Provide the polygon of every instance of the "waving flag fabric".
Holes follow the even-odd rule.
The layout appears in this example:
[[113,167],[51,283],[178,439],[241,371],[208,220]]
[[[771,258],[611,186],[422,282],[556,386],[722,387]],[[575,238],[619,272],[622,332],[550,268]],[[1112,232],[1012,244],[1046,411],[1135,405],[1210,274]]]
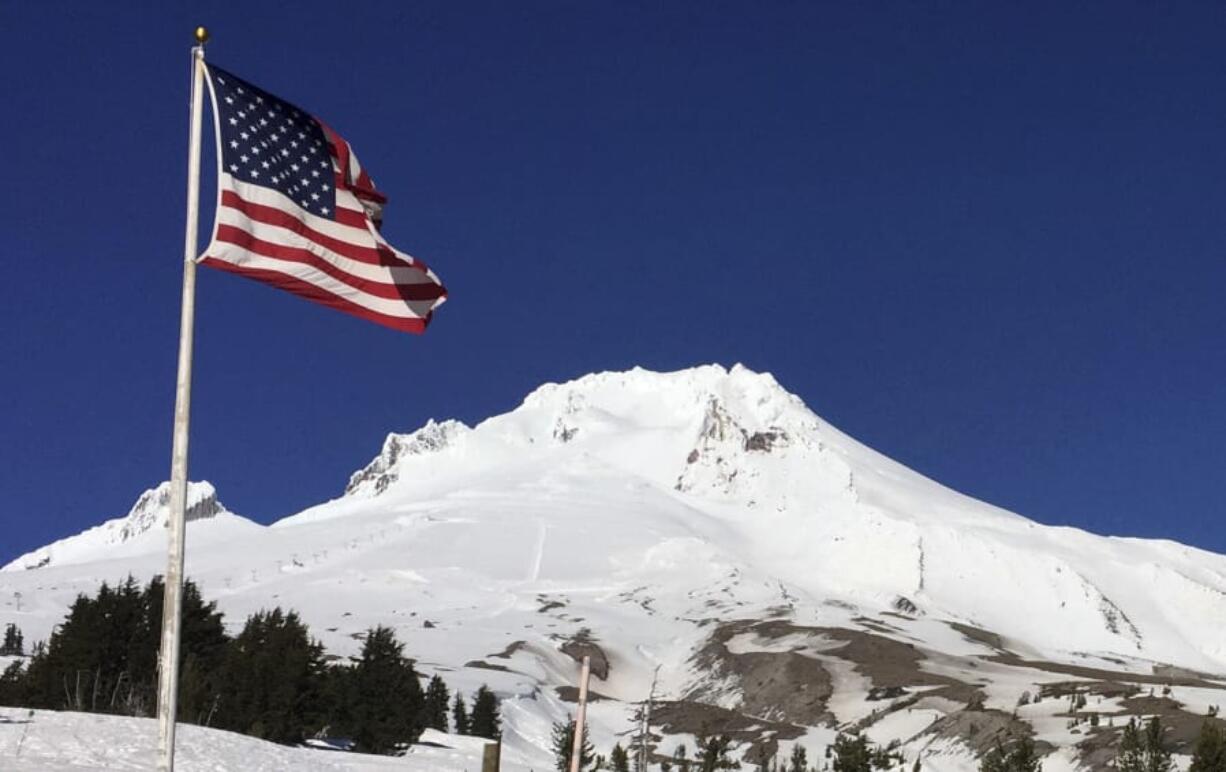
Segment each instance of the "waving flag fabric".
[[199,260],[203,264],[252,278],[333,308],[402,331],[423,333],[434,309],[446,299],[446,291],[436,275],[420,261],[390,246],[379,233],[384,200],[346,141],[320,121],[299,108],[215,66],[208,65],[208,80],[216,118],[220,164],[218,205],[212,242]]

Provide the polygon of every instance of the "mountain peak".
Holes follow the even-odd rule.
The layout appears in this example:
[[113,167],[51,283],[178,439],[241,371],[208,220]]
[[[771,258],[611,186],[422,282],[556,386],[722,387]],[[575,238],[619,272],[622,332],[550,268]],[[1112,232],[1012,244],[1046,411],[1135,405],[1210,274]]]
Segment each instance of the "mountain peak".
[[[65,538],[18,557],[0,570],[36,569],[51,565],[79,562],[83,558],[92,559],[119,545],[128,543],[149,532],[163,530],[169,522],[170,481],[143,492],[125,516],[106,521],[75,536]],[[188,482],[186,518],[188,522],[213,518],[228,512],[218,499],[216,489],[208,481]]]
[[352,474],[345,491],[345,496],[358,495],[374,496],[380,494],[399,478],[401,462],[406,458],[437,453],[453,445],[456,439],[470,431],[469,427],[457,420],[446,420],[439,423],[430,418],[425,425],[416,431],[407,434],[395,433],[388,434],[379,454],[363,468]]

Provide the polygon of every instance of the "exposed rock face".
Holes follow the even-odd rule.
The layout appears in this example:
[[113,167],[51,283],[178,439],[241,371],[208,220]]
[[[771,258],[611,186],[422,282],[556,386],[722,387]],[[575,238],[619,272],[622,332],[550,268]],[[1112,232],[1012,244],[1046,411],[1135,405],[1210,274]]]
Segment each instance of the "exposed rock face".
[[400,461],[409,456],[437,453],[452,445],[456,438],[470,430],[464,423],[452,420],[437,422],[430,420],[420,430],[407,434],[388,434],[380,453],[367,466],[353,474],[345,490],[345,495],[359,495],[376,496],[382,493],[400,477]]
[[608,680],[610,667],[607,655],[591,636],[586,627],[561,646],[561,651],[577,662],[581,662],[585,656],[590,657],[590,666],[592,675],[602,680]]
[[[163,482],[157,488],[145,491],[139,498],[127,516],[123,520],[119,530],[119,541],[125,541],[139,534],[157,527],[166,527],[169,520],[169,509],[171,492],[169,482]],[[188,486],[186,517],[187,522],[214,517],[225,509],[218,500],[215,488],[209,482],[191,482]]]
[[705,489],[727,494],[736,494],[743,486],[745,476],[754,476],[756,470],[744,464],[744,455],[777,453],[788,447],[790,440],[788,432],[780,426],[755,427],[745,423],[747,416],[734,414],[720,398],[711,395],[707,403],[695,447],[686,457],[685,466],[675,484],[675,489],[684,492],[694,492]]
[[738,645],[743,637],[758,639],[761,634],[772,635],[782,631],[767,623],[744,621],[722,624],[713,632],[709,641],[694,657],[695,671],[708,674],[685,694],[687,700],[719,705],[746,714],[783,722],[805,725],[828,724],[832,718],[827,709],[827,701],[833,692],[831,678],[818,659],[795,650],[773,651],[745,651]]

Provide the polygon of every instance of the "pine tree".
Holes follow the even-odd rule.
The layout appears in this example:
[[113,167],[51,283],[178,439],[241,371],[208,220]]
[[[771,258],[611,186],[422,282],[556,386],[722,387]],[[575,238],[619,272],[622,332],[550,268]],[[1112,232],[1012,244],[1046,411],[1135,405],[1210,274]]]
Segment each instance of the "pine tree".
[[1021,738],[1009,744],[1008,749],[998,742],[983,758],[980,768],[981,772],[1038,772],[1041,768],[1041,760],[1036,754],[1033,741],[1029,738]]
[[498,739],[501,734],[501,721],[498,701],[496,696],[483,684],[475,694],[473,699],[470,726],[470,735],[492,739]]
[[612,772],[629,772],[629,758],[627,752],[619,743],[615,745],[610,754],[610,768]]
[[[208,726],[220,702],[222,666],[229,642],[220,613],[213,602],[206,602],[195,583],[187,580],[182,588],[180,638],[181,656],[178,705],[179,720]],[[157,682],[157,660],[159,650],[164,587],[161,577],[155,577],[145,589],[143,602],[144,616],[131,647],[134,671],[150,683],[149,707],[151,711]]]
[[[551,745],[554,756],[556,772],[568,772],[572,758],[575,732],[575,723],[573,720],[565,723],[554,723],[552,732]],[[588,726],[584,725],[580,748],[580,758],[579,768],[580,772],[590,769],[593,761],[593,747],[589,740]]]
[[9,623],[5,629],[3,641],[0,645],[0,656],[24,656],[23,636],[16,624]]
[[448,720],[447,715],[450,696],[447,688],[441,677],[436,674],[431,678],[426,691],[420,723],[425,728],[429,728],[444,732],[448,732]]
[[1159,718],[1155,716],[1147,722],[1143,732],[1135,719],[1131,719],[1123,729],[1116,758],[1116,769],[1120,772],[1170,772],[1173,766],[1170,750],[1164,744],[1164,731]]
[[1169,772],[1174,768],[1170,750],[1166,746],[1164,740],[1164,730],[1158,717],[1153,715],[1146,726],[1146,731],[1144,737],[1144,772]]
[[325,726],[329,710],[324,700],[326,677],[322,647],[310,637],[308,630],[295,613],[278,609],[262,611],[249,617],[242,631],[227,648],[220,675],[223,692],[213,725],[280,743],[296,743]]
[[23,662],[15,661],[8,665],[0,676],[0,705],[17,706],[25,704],[24,692],[22,684],[23,672]]
[[687,755],[687,750],[685,744],[679,744],[674,751],[673,758],[676,768],[676,772],[689,772],[690,768],[690,764]]
[[1226,733],[1221,728],[1210,721],[1206,721],[1202,725],[1195,747],[1191,764],[1187,772],[1226,772]]
[[[114,588],[103,582],[94,598],[79,594],[63,623],[55,629],[45,646],[37,647],[21,679],[24,704],[38,708],[62,708],[143,716],[151,715],[155,703],[162,594],[161,580],[155,580],[142,590],[131,576]],[[184,585],[179,721],[202,722],[204,706],[216,700],[216,686],[199,674],[215,672],[227,640],[220,618],[212,603],[204,603],[196,586],[189,581]]]
[[715,772],[719,770],[729,769],[735,766],[728,755],[731,747],[731,738],[727,735],[716,736],[700,742],[700,756],[696,760],[702,772]]
[[1115,765],[1118,772],[1144,772],[1144,763],[1140,736],[1135,719],[1130,719],[1123,729],[1116,756]]
[[839,734],[836,738],[833,748],[833,761],[832,765],[834,772],[871,772],[872,766],[872,753],[869,747],[867,738],[862,735],[850,735]]
[[788,768],[789,772],[806,772],[807,768],[807,754],[806,749],[802,746],[798,744],[793,746],[790,758],[790,763]]
[[[751,749],[751,753],[758,772],[770,772],[774,754],[774,750],[768,749],[767,744],[760,744],[755,746]],[[751,755],[747,753],[746,758]]]
[[453,709],[453,720],[456,734],[467,735],[470,733],[470,719],[462,695],[458,693],[456,693]]
[[379,626],[367,631],[361,655],[350,675],[353,685],[350,693],[354,702],[348,706],[349,732],[355,744],[354,748],[360,752],[386,754],[394,751],[400,746],[414,742],[422,731],[417,721],[422,711],[423,698],[418,678],[411,661],[404,656],[402,643],[398,642],[391,628]]

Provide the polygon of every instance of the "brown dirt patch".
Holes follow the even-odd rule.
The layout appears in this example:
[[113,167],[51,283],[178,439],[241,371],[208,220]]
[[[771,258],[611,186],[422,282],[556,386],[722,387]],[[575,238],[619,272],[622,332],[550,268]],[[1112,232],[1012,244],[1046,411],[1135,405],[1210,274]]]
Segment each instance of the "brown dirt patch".
[[607,655],[592,636],[590,630],[583,628],[560,647],[561,651],[576,661],[581,663],[585,656],[590,657],[590,666],[592,675],[602,680],[607,680],[610,669],[610,665]]
[[990,631],[964,624],[955,622],[946,622],[950,627],[964,636],[967,640],[985,645],[991,648],[1002,651],[1005,649],[1004,639],[999,635]]
[[758,632],[771,637],[778,637],[762,630],[791,629],[791,624],[784,622],[769,622],[739,621],[720,625],[713,631],[708,641],[693,659],[696,669],[708,676],[704,682],[685,695],[687,702],[698,703],[705,699],[713,700],[725,690],[729,681],[740,687],[742,699],[739,709],[743,713],[769,720],[811,725],[830,723],[833,719],[825,705],[833,690],[830,676],[818,660],[795,652],[760,652],[732,653],[727,646],[728,641],[740,633]]
[[514,672],[507,667],[499,664],[489,663],[482,660],[473,660],[465,663],[464,667],[492,670],[504,672]]
[[509,659],[516,653],[519,651],[527,648],[526,642],[521,640],[517,640],[508,645],[503,651],[489,656],[494,658]]
[[[1034,731],[1030,725],[1002,711],[994,710],[973,710],[967,709],[956,712],[937,720],[924,734],[932,734],[938,737],[960,740],[973,750],[976,756],[981,756],[999,742],[1004,743],[1011,739],[1033,737]],[[1044,741],[1035,741],[1036,751],[1043,756],[1054,750],[1054,746]]]
[[1139,683],[1160,686],[1167,685],[1219,689],[1226,688],[1226,683],[1212,681],[1199,676],[1162,676],[1114,671],[1090,667],[1036,660],[1027,660],[1011,652],[1002,652],[986,659],[990,661],[1014,667],[1029,668],[1046,672],[1068,675],[1099,681]]
[[979,688],[950,677],[929,673],[920,667],[926,656],[915,645],[869,631],[852,629],[799,626],[785,620],[741,621],[720,624],[694,659],[697,670],[709,674],[709,680],[686,695],[689,700],[698,701],[726,693],[729,682],[739,687],[743,698],[739,710],[751,715],[803,725],[834,725],[835,719],[826,706],[833,689],[831,678],[821,660],[801,652],[802,646],[788,652],[756,652],[734,653],[728,650],[727,642],[739,634],[753,634],[770,641],[796,635],[826,642],[820,656],[848,661],[858,673],[868,678],[874,693],[893,700],[875,713],[872,720],[912,704],[921,697],[936,696],[967,704],[977,699]]
[[[564,702],[578,703],[578,687],[569,685],[555,687],[555,691]],[[610,699],[610,698],[589,688],[587,699],[589,702],[593,702]]]
[[772,756],[778,751],[778,741],[796,739],[804,735],[805,729],[790,723],[774,721],[748,716],[742,713],[688,700],[655,702],[652,714],[652,726],[662,729],[665,734],[691,734],[702,738],[727,734],[736,745],[750,745],[752,749],[746,754],[746,758],[764,758]]

